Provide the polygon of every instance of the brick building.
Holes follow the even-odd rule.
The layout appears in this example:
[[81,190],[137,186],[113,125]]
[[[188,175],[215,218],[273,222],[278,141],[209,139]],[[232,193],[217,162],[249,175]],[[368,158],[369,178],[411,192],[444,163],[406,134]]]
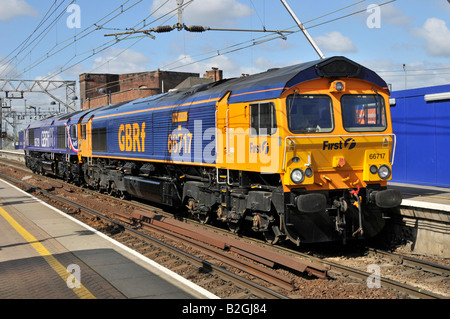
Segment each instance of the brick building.
[[163,71],[159,70],[150,72],[133,73],[125,74],[104,74],[84,73],[79,76],[81,103],[83,110],[132,100],[166,92],[171,89],[182,87],[188,87],[197,84],[217,81],[222,79],[223,75],[222,70],[213,68],[204,74],[203,78],[197,73]]

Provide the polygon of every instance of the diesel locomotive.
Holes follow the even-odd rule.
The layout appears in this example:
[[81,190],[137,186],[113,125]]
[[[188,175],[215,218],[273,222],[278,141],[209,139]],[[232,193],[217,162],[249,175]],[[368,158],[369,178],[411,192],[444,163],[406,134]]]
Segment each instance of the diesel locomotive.
[[347,58],[338,56],[276,69],[245,77],[223,80],[122,103],[61,115],[30,124],[23,133],[26,164],[33,172],[45,174],[50,173],[77,184],[84,185],[124,198],[135,197],[186,210],[202,222],[222,222],[235,232],[245,228],[262,234],[270,244],[286,238],[297,244],[324,242],[373,237],[381,231],[392,208],[400,205],[402,199],[399,191],[387,189],[387,181],[391,179],[396,140],[392,130],[389,103],[389,90],[384,80],[371,70]]

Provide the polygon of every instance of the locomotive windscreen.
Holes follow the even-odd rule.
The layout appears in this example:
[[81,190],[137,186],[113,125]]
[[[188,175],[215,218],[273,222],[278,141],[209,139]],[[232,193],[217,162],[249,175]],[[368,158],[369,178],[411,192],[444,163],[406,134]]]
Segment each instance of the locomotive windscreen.
[[289,95],[286,101],[289,128],[292,133],[296,133],[327,132],[331,132],[333,128],[332,103],[330,97],[323,95]]
[[344,127],[348,132],[361,131],[384,131],[386,128],[386,113],[383,98],[379,95],[343,95],[341,101]]

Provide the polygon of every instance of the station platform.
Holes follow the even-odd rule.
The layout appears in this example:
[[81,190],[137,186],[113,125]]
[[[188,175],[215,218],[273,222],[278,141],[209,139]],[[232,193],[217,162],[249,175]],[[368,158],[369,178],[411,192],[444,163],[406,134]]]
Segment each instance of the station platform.
[[408,206],[441,211],[450,212],[450,188],[436,187],[432,186],[409,184],[398,183],[392,182],[388,182],[388,188],[393,189],[399,190],[402,194],[403,199],[402,202],[402,206]]
[[210,299],[218,298],[209,292],[149,259],[130,249],[47,204],[0,179],[0,299]]
[[399,218],[396,219],[398,226],[396,231],[403,240],[407,242],[412,252],[425,255],[434,255],[450,259],[450,188],[388,182],[388,188],[401,191],[403,199],[399,211]]

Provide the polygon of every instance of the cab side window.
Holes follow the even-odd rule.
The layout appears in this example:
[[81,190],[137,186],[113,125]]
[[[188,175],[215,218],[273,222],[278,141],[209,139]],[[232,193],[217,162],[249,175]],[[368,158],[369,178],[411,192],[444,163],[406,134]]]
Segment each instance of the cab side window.
[[74,139],[77,138],[77,125],[71,125],[70,128],[70,137]]
[[81,139],[86,140],[86,124],[82,124],[81,127]]
[[276,118],[275,107],[273,103],[266,103],[250,104],[250,120],[251,136],[264,136],[271,135],[275,134],[277,129]]

